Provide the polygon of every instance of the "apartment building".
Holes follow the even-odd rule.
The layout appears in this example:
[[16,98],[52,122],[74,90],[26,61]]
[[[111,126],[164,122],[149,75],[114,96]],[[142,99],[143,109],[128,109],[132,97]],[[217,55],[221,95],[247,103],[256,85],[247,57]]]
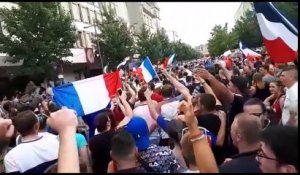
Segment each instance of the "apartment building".
[[241,3],[234,16],[235,22],[239,20],[242,16],[244,16],[246,11],[249,10],[254,10],[253,6],[251,2],[241,2]]
[[[74,48],[70,49],[70,50],[73,55],[62,59],[73,63],[70,65],[65,65],[62,70],[62,75],[59,77],[63,77],[65,82],[71,82],[76,80],[85,78],[86,70],[90,68],[88,67],[95,68],[92,66],[94,61],[93,54],[97,48],[97,46],[91,42],[94,37],[96,32],[98,34],[102,32],[96,27],[94,23],[95,19],[102,21],[102,17],[101,12],[102,6],[106,6],[110,4],[116,12],[118,18],[127,24],[128,27],[138,32],[139,28],[144,24],[149,28],[151,32],[155,32],[160,27],[159,8],[155,2],[61,2],[61,7],[66,11],[64,12],[69,13],[73,20],[72,24],[75,28],[78,35],[79,36],[77,40],[74,44]],[[0,54],[0,66],[9,68],[11,70],[21,65],[23,63],[12,64],[4,61],[9,56],[6,54]],[[17,6],[14,2],[0,2],[0,7],[8,7]],[[8,76],[9,70],[4,71],[0,72],[0,76]]]
[[156,2],[126,2],[126,4],[128,11],[129,21],[130,25],[134,30],[135,32],[139,32],[142,25],[145,24],[146,28],[150,30],[150,32],[154,33],[158,30],[157,29],[161,28],[160,23],[160,10]]

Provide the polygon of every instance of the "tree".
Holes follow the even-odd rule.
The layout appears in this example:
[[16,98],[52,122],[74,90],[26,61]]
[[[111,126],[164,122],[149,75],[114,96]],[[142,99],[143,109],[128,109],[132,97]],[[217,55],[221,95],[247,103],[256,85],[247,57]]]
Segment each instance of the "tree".
[[215,25],[211,33],[211,37],[208,41],[208,49],[209,53],[213,56],[218,56],[222,54],[227,50],[234,48],[236,48],[238,45],[238,38],[236,33],[234,32],[229,33],[228,31],[227,22],[223,28],[221,25]]
[[171,51],[174,53],[176,53],[176,60],[178,61],[182,61],[196,59],[200,57],[200,53],[193,48],[189,45],[181,42],[182,41],[171,42]]
[[[116,17],[116,13],[113,9],[110,4],[107,6],[103,6],[102,9],[102,13],[103,19],[102,23],[99,21],[97,21],[97,25],[102,33],[98,35],[101,51],[101,54],[104,59],[104,63],[107,65],[109,69],[115,69],[117,65],[121,62],[127,57],[132,55],[134,50],[133,49],[133,40],[131,36],[130,37],[130,32],[125,23]],[[93,41],[94,43],[97,41]]]
[[168,37],[164,28],[162,28],[156,31],[158,32],[154,34],[154,38],[158,40],[157,43],[159,43],[160,48],[159,57],[160,58],[165,58],[165,57],[170,55],[171,53],[170,41]]
[[160,41],[160,37],[162,36],[155,36],[155,34],[153,34],[147,29],[145,25],[142,25],[140,29],[140,31],[136,36],[137,40],[136,45],[137,54],[138,52],[141,56],[141,58],[145,58],[143,57],[148,56],[153,63],[156,60],[161,58],[161,49],[162,45]]
[[262,45],[262,37],[261,33],[256,16],[255,12],[249,10],[245,12],[245,15],[238,20],[235,25],[233,31],[238,37],[239,41],[241,41],[248,47],[253,48],[258,47]]
[[12,59],[6,60],[13,63],[23,61],[23,66],[29,68],[31,72],[35,72],[44,73],[53,70],[53,66],[61,62],[63,57],[71,56],[70,48],[72,48],[76,40],[75,29],[71,25],[71,20],[70,16],[63,12],[60,8],[59,2],[17,2],[18,8],[9,9],[5,8],[0,8],[0,17],[2,21],[3,32],[0,32],[0,51],[8,54]]

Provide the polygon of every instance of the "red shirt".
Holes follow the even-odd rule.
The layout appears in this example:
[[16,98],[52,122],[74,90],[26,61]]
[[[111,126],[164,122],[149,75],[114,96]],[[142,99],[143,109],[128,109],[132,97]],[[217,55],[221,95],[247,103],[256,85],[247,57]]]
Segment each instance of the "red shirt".
[[151,99],[157,101],[158,103],[162,101],[163,101],[163,97],[158,93],[157,92],[153,92],[152,97],[151,95]]

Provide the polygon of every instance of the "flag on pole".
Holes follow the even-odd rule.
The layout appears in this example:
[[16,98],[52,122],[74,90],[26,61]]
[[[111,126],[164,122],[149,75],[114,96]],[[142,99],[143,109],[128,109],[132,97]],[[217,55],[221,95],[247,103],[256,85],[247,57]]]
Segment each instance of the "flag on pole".
[[243,46],[242,42],[239,42],[239,45],[240,49],[245,57],[249,56],[248,55],[256,57],[260,57],[262,56],[258,53],[248,48],[244,45]]
[[123,69],[126,64],[130,59],[130,57],[126,57],[117,67],[117,69]]
[[153,67],[151,62],[148,56],[144,59],[144,60],[140,66],[137,70],[138,76],[141,78],[139,79],[144,79],[147,83],[151,81],[151,80],[157,76],[157,74],[154,68]]
[[278,63],[284,63],[291,62],[296,60],[298,56],[298,29],[285,17],[281,14],[271,2],[254,2],[254,6],[260,29],[262,33],[264,43],[267,49],[269,55],[273,62]]
[[165,58],[163,66],[165,70],[169,65],[171,65],[172,64],[175,58],[175,53],[170,56]]
[[61,86],[53,88],[54,98],[54,102],[61,107],[64,106],[75,110],[79,116],[87,115],[101,110],[107,107],[110,102],[112,97],[116,94],[118,89],[121,88],[121,81],[119,75],[119,71],[115,72],[101,75],[86,79],[77,81]]

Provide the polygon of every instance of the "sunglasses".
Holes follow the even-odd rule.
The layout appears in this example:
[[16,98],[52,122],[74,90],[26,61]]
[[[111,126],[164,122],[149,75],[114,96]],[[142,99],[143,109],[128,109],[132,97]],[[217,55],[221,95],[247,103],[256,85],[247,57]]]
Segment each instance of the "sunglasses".
[[256,157],[265,158],[266,159],[278,161],[276,158],[272,158],[267,156],[266,155],[261,148],[260,150],[258,150],[256,155],[258,156]]

